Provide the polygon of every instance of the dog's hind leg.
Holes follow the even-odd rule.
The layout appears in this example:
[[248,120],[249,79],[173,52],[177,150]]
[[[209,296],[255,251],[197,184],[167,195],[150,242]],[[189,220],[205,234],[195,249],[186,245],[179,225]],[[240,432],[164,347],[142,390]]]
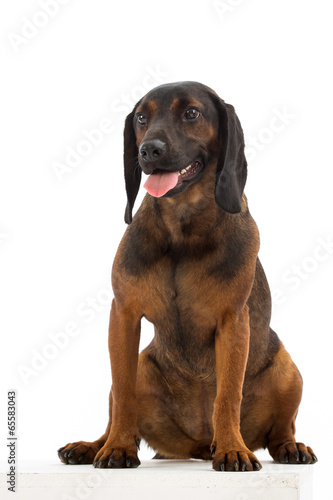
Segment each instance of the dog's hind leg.
[[302,378],[297,368],[281,342],[279,348],[270,366],[251,381],[244,391],[241,412],[241,432],[246,445],[253,451],[260,448],[268,448],[270,454],[276,462],[298,464],[315,463],[317,459],[311,448],[306,446],[302,443],[297,443],[295,439],[295,421],[302,394]]
[[107,428],[104,434],[98,439],[92,442],[80,441],[68,444],[58,450],[58,455],[61,461],[66,464],[71,464],[75,465],[82,464],[92,464],[97,453],[102,448],[105,443],[110,431],[112,418],[112,390],[110,390],[109,399],[109,420]]
[[271,429],[268,435],[268,449],[274,460],[281,463],[304,464],[314,463],[318,460],[311,448],[295,440],[295,421],[302,394],[302,378],[297,368],[293,362],[281,343],[280,349],[275,357],[273,376],[275,380],[275,407],[274,416]]

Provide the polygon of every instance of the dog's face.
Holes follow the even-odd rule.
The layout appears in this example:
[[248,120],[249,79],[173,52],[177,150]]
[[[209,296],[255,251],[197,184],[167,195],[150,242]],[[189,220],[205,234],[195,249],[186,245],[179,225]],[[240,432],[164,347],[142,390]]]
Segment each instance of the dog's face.
[[216,176],[215,197],[217,204],[224,210],[231,213],[239,212],[241,208],[241,198],[246,178],[246,162],[244,154],[244,143],[242,131],[237,117],[232,106],[225,104],[210,88],[195,82],[181,82],[158,86],[141,99],[125,122],[124,145],[125,177],[128,200],[125,221],[130,224],[132,208],[139,188],[142,171],[149,176],[145,184],[147,190],[153,197],[176,197],[194,183],[199,183],[208,168],[213,169]]
[[139,164],[144,173],[150,175],[145,185],[150,194],[157,197],[172,197],[179,194],[192,184],[200,180],[207,166],[216,155],[218,150],[218,132],[219,118],[217,110],[208,94],[200,86],[181,83],[161,86],[151,91],[145,96],[137,107],[134,115],[133,124],[139,154],[138,158]]

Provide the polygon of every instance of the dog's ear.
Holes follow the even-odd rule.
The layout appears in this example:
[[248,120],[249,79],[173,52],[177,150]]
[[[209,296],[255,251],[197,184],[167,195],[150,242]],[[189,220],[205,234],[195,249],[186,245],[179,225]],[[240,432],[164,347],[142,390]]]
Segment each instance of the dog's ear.
[[125,182],[127,197],[127,204],[125,212],[125,222],[129,225],[132,221],[132,211],[138,192],[140,185],[142,172],[138,162],[138,148],[136,144],[136,139],[133,122],[137,106],[140,103],[137,103],[133,110],[126,118],[124,132],[124,170]]
[[214,98],[219,114],[219,148],[217,164],[215,191],[215,199],[218,206],[228,213],[239,213],[241,210],[242,196],[247,176],[247,164],[244,151],[244,138],[242,128],[238,118],[232,105],[226,104],[221,98]]

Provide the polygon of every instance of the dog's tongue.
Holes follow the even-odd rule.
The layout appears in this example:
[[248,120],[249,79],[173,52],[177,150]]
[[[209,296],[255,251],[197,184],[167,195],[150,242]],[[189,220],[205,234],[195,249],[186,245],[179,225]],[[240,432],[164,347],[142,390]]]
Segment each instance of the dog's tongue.
[[160,197],[167,193],[170,190],[176,186],[178,182],[178,172],[161,172],[161,171],[149,175],[149,176],[144,185],[144,187],[148,192],[150,194],[155,197]]

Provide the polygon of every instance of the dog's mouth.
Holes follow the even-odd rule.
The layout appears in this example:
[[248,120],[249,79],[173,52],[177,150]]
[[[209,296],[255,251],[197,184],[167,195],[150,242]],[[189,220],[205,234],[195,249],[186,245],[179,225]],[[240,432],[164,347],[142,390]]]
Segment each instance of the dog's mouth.
[[177,186],[183,183],[191,180],[195,178],[203,168],[203,164],[200,160],[196,160],[185,168],[178,171],[169,172],[165,170],[159,169],[155,169],[149,176],[147,180],[144,185],[144,187],[148,192],[150,194],[155,197],[162,197],[167,193],[172,190]]

